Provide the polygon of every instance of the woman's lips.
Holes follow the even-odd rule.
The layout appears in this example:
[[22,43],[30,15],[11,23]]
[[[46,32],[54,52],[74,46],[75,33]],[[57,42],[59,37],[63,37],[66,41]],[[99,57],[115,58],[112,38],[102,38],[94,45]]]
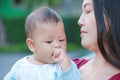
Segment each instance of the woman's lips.
[[87,31],[82,30],[79,32],[83,33],[87,33]]
[[84,30],[80,30],[80,35],[81,37],[85,35],[85,34],[88,32]]

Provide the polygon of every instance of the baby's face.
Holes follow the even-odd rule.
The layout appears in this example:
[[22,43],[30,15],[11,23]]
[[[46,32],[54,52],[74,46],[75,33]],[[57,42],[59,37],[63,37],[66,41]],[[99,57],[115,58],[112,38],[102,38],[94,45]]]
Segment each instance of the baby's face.
[[58,48],[63,49],[66,53],[66,36],[64,31],[64,27],[63,23],[59,22],[57,23],[51,23],[45,24],[47,23],[41,24],[37,24],[36,28],[33,35],[34,47],[34,52],[33,52],[35,56],[35,58],[44,64],[45,63],[54,63],[52,59],[53,51],[54,49]]

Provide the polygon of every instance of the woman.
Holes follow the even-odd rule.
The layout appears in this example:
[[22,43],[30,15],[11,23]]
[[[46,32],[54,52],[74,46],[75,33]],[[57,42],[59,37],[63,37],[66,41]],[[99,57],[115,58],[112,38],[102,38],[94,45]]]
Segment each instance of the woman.
[[81,74],[81,80],[120,80],[120,35],[119,37],[120,31],[120,0],[83,0],[82,9],[82,15],[81,15],[79,20],[78,23],[81,27],[80,31],[81,33],[80,35],[82,40],[81,41],[82,46],[94,52],[95,54],[95,56],[90,60],[84,60],[76,59],[74,60],[76,63],[78,67]]

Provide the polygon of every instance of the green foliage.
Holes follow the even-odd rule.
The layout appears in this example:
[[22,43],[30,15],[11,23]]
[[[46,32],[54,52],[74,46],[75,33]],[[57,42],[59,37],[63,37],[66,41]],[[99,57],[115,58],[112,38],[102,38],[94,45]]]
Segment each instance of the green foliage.
[[72,51],[79,50],[83,48],[80,44],[70,43],[68,43],[67,46],[67,51]]
[[46,0],[51,8],[52,7],[53,7],[59,4],[61,0]]
[[20,43],[25,42],[26,37],[24,28],[25,16],[24,18],[14,19],[5,19],[3,20],[7,34],[8,40],[10,43]]
[[26,44],[24,43],[18,43],[20,44],[15,44],[3,46],[0,46],[0,52],[29,52],[29,50]]
[[43,6],[55,7],[55,6],[60,4],[61,0],[31,0],[27,1],[29,0],[24,0],[24,4],[27,4],[29,9],[30,7],[32,9],[36,7]]
[[[18,18],[22,17],[26,15],[31,11],[27,9],[27,6],[23,6],[23,4],[22,7],[16,4],[15,5],[15,0],[0,0],[0,17],[5,18]],[[29,0],[28,4],[30,2]],[[24,3],[20,3],[22,4]]]
[[68,42],[71,42],[76,44],[80,44],[80,27],[77,22],[78,22],[79,17],[63,17],[63,20],[65,27],[66,34]]

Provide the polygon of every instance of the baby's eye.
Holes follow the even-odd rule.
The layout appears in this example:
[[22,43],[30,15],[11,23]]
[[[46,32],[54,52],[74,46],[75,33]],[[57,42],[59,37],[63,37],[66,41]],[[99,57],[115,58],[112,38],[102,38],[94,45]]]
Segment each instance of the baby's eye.
[[52,43],[52,41],[46,41],[46,43]]
[[62,40],[58,40],[61,42],[66,41],[64,39],[60,39]]

